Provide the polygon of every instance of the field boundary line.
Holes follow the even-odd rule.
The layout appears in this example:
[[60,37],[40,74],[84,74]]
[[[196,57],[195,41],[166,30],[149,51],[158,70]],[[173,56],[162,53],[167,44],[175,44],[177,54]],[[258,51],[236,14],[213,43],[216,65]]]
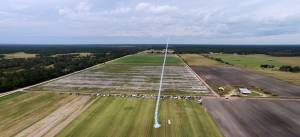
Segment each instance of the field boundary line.
[[178,54],[175,55],[183,62],[184,66],[190,70],[190,72],[192,72],[198,79],[199,80],[213,93],[216,97],[220,97],[220,95],[215,92],[201,77],[194,71],[193,70],[179,55],[178,57]]
[[41,85],[51,82],[67,77],[75,74],[89,70],[105,64],[108,63],[112,62],[113,61],[120,60],[118,59],[124,58],[135,54],[128,54],[130,55],[126,55],[112,60],[98,64],[95,65],[81,70],[73,72],[72,73],[57,77],[57,78],[52,79],[42,82],[29,86],[21,88],[6,92],[2,93],[0,93],[0,98],[17,92],[23,91],[30,88]]

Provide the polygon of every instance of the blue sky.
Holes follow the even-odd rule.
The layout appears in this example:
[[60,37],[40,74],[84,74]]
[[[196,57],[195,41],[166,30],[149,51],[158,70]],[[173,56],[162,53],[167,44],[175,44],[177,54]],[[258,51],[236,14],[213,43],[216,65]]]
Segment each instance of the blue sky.
[[0,43],[32,43],[36,44],[75,43],[164,43],[168,36],[171,38],[171,43],[212,44],[300,44],[300,0],[193,0],[124,0],[120,1],[112,0],[0,0]]

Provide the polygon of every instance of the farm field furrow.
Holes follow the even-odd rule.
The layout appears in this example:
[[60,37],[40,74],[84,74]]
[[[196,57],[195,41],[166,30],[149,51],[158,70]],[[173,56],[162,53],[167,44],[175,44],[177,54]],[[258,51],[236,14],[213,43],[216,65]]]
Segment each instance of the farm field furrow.
[[[76,97],[68,102],[65,102],[65,104],[58,108],[53,112],[41,120],[33,124],[32,125],[16,135],[16,137],[23,137],[42,136],[50,136],[48,137],[54,136],[57,132],[62,130],[58,128],[63,128],[68,123],[72,121],[77,116],[81,113],[81,111],[85,106],[89,100],[91,98],[88,96],[79,96],[81,97]],[[74,118],[69,118],[72,117]]]
[[58,134],[57,137],[70,136],[91,136],[89,137],[98,136],[145,136],[170,136],[174,137],[191,136],[216,137],[221,137],[222,135],[218,130],[216,126],[209,116],[200,105],[192,101],[172,100],[162,100],[159,118],[163,127],[157,129],[153,128],[153,117],[155,100],[147,99],[128,99],[108,97],[97,98],[97,99],[93,104],[74,121]]
[[[47,91],[70,92],[80,92],[103,93],[109,93],[109,91],[114,91],[114,93],[127,94],[135,93],[152,94],[158,89],[159,85],[161,66],[163,56],[154,54],[136,54],[121,58],[86,71],[72,75],[40,86],[30,89],[36,91]],[[187,68],[183,64],[179,58],[175,55],[169,55],[167,61],[167,65],[165,69],[164,85],[164,89],[170,92],[163,92],[163,94],[170,94],[172,90],[174,93],[195,94],[210,94],[208,88]]]
[[230,137],[252,137],[256,136],[267,137],[296,137],[300,135],[300,130],[299,132],[300,124],[300,100],[270,100],[248,99],[234,99],[229,101],[224,99],[210,98],[204,98],[204,106],[207,110],[212,116],[214,120],[224,135]]
[[66,103],[74,98],[74,96],[62,95],[58,95],[54,93],[33,93],[31,92],[27,93],[19,92],[0,98],[0,137],[6,137],[15,135],[23,130],[29,126],[37,122],[45,117]]

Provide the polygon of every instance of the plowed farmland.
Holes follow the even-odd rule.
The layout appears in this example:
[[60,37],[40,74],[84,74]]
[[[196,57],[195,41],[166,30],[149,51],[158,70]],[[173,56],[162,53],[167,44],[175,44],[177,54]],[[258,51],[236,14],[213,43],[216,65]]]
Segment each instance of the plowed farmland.
[[273,95],[284,96],[295,96],[299,97],[300,95],[300,86],[295,85],[266,76],[262,75],[259,75],[249,71],[238,68],[230,67],[192,67],[195,72],[202,76],[206,80],[208,84],[218,87],[226,85],[231,85],[237,87],[247,87],[249,88],[254,87],[262,89],[267,92],[269,92],[273,94]]
[[[267,94],[275,96],[288,97],[300,97],[300,86],[281,80],[275,78],[270,76],[259,74],[261,73],[256,73],[250,70],[240,67],[230,66],[205,57],[200,55],[194,54],[184,54],[180,56],[189,64],[190,64],[192,69],[199,75],[212,87],[217,91],[219,87],[225,87],[229,86],[236,89],[241,87],[245,87],[251,89],[259,90]],[[242,62],[252,67],[258,67],[260,62],[264,63],[269,60],[269,62],[275,62],[276,57],[271,58],[262,58],[266,56],[254,56],[253,54],[251,60],[244,60],[240,57],[238,57],[243,55],[230,55],[231,57],[235,57],[234,59],[230,58],[231,60],[228,59],[230,63],[237,62]],[[217,57],[229,56],[229,55],[214,55]],[[251,56],[249,55],[245,55],[246,57]],[[293,58],[294,61],[297,58]],[[259,60],[261,61],[254,61]]]
[[300,124],[300,100],[269,100],[247,99],[240,99],[230,100],[230,101],[222,99],[206,98],[204,105],[212,116],[214,120],[225,136],[232,137],[292,137],[296,137],[300,135],[300,130],[299,132]]

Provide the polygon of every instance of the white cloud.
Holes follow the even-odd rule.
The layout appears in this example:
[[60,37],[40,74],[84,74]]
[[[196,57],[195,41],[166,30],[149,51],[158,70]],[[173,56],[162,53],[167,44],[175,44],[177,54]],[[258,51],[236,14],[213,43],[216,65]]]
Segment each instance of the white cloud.
[[88,12],[89,12],[91,8],[91,4],[90,4],[86,2],[81,2],[76,6],[75,10],[81,13]]
[[135,8],[138,11],[142,11],[156,13],[163,13],[175,11],[177,10],[177,7],[168,5],[154,5],[150,3],[138,3]]
[[133,10],[131,9],[133,8],[124,7],[120,7],[115,9],[114,9],[109,12],[109,13],[114,14],[122,14],[127,13]]
[[[135,0],[125,0],[121,2],[117,2],[112,0],[46,0],[42,2],[38,0],[5,0],[0,2],[0,29],[8,31],[13,30],[16,26],[25,32],[34,29],[44,32],[42,35],[59,35],[68,37],[70,36],[99,37],[112,36],[116,37],[120,36],[135,37],[165,37],[170,35],[177,37],[187,37],[203,39],[221,38],[224,39],[271,36],[289,35],[300,33],[300,5],[295,3],[299,0],[253,0],[249,1],[229,0],[212,0],[208,1],[196,0],[191,0],[188,2],[180,0],[166,1],[152,1],[142,2]],[[42,24],[47,27],[35,27],[36,24]],[[16,35],[22,34],[15,30]],[[22,25],[18,25],[21,21]]]
[[64,7],[65,8],[60,8],[58,11],[59,15],[65,16],[67,17],[74,18],[78,17],[79,18],[85,15],[86,15],[90,14],[91,10],[90,12],[91,8],[91,4],[85,2],[81,2],[77,4],[77,6],[76,4],[74,8]]

